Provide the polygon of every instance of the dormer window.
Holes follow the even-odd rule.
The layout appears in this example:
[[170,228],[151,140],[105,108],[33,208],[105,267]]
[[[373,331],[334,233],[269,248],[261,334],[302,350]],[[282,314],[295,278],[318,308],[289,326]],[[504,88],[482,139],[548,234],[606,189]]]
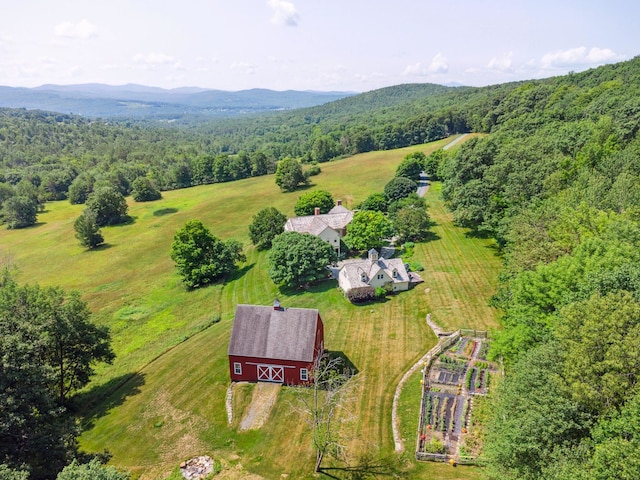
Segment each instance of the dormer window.
[[398,278],[398,273],[397,269],[394,269],[392,273],[393,278]]
[[361,281],[364,283],[368,282],[367,281],[367,276],[364,272],[362,273],[361,274]]

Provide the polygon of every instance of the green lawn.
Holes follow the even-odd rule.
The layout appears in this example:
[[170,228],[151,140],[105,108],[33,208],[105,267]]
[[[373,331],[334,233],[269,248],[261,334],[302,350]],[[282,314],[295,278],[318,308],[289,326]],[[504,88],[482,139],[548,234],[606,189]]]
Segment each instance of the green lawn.
[[[81,438],[81,446],[90,451],[110,450],[113,464],[129,469],[141,478],[166,478],[184,458],[207,453],[222,460],[228,472],[236,472],[239,479],[248,471],[272,479],[288,472],[290,478],[312,478],[313,456],[307,427],[295,408],[297,391],[283,388],[271,417],[260,431],[240,432],[227,424],[224,402],[229,380],[226,352],[236,303],[270,304],[277,296],[285,306],[318,308],[325,323],[325,347],[343,352],[361,372],[361,388],[352,408],[357,417],[349,447],[355,461],[362,450],[392,455],[391,406],[394,390],[403,373],[436,342],[424,319],[429,311],[437,322],[448,327],[497,328],[497,313],[485,305],[495,286],[500,263],[490,241],[467,237],[464,231],[453,226],[438,197],[437,183],[427,195],[438,239],[416,246],[414,258],[424,265],[424,284],[380,303],[355,307],[346,301],[331,281],[304,292],[280,292],[266,275],[267,254],[247,247],[247,264],[225,284],[188,292],[181,286],[168,255],[173,235],[188,219],[199,218],[221,239],[233,237],[248,244],[247,228],[253,214],[266,206],[274,206],[290,216],[300,192],[282,194],[270,176],[163,193],[163,200],[145,204],[130,203],[131,224],[102,229],[108,246],[89,253],[77,245],[71,224],[83,208],[63,202],[49,203],[37,226],[24,230],[0,230],[0,248],[19,267],[18,281],[79,289],[94,312],[94,321],[111,326],[117,358],[113,365],[102,368],[90,388],[89,397],[96,402],[86,420],[87,431]],[[372,192],[381,191],[406,153],[419,149],[428,153],[446,142],[386,152],[374,152],[320,165],[323,173],[313,178],[314,187],[327,190],[351,208]],[[479,470],[431,464],[416,465],[404,456],[411,478],[477,478]],[[414,419],[402,418],[403,424],[417,421],[417,404]],[[410,400],[403,415],[412,416]]]

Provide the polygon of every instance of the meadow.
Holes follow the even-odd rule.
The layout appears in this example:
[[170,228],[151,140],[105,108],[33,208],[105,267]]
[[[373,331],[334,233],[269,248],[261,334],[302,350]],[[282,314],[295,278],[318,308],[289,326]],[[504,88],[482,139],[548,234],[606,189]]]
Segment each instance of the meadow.
[[[434,224],[432,241],[416,244],[413,259],[422,263],[425,283],[381,302],[362,306],[349,305],[332,280],[303,291],[280,291],[267,275],[267,254],[249,246],[248,227],[254,214],[266,206],[274,206],[289,216],[301,192],[281,193],[270,176],[162,193],[164,199],[148,203],[130,203],[131,224],[102,229],[107,245],[94,251],[83,250],[74,237],[73,222],[83,208],[64,202],[49,203],[36,226],[23,230],[0,230],[0,249],[5,259],[17,267],[17,281],[79,290],[93,312],[94,322],[110,326],[117,358],[113,365],[101,366],[83,397],[87,403],[81,447],[88,451],[110,451],[114,465],[130,470],[139,479],[167,478],[181,461],[199,454],[210,454],[224,463],[222,478],[246,478],[250,474],[265,478],[316,478],[312,472],[314,461],[308,426],[296,408],[298,389],[283,388],[270,418],[259,431],[238,432],[237,421],[227,426],[225,397],[229,381],[226,353],[236,303],[271,304],[276,296],[284,306],[318,308],[325,323],[325,346],[330,350],[343,352],[359,371],[359,388],[351,407],[357,419],[349,428],[350,464],[371,468],[370,458],[392,460],[382,465],[415,478],[479,478],[480,469],[414,463],[412,453],[419,404],[410,381],[401,399],[401,422],[408,449],[401,457],[394,457],[391,427],[391,402],[399,378],[436,342],[425,322],[426,313],[445,328],[497,329],[499,313],[487,306],[488,297],[494,292],[501,263],[492,241],[469,236],[466,231],[454,226],[439,197],[439,184],[433,184],[426,197]],[[187,220],[200,219],[217,237],[243,241],[248,259],[228,282],[189,292],[181,284],[168,254],[174,234]],[[323,173],[312,178],[312,187],[329,191],[351,209],[372,192],[381,192],[405,154],[418,150],[429,153],[449,140],[396,150],[368,153],[320,165]],[[247,386],[236,403],[239,415],[246,407],[253,387]],[[334,477],[343,478],[354,472],[329,470]]]

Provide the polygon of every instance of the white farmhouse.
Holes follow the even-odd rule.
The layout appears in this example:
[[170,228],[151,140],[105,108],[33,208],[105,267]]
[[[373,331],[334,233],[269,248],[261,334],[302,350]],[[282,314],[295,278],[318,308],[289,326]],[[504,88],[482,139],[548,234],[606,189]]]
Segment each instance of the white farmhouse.
[[346,235],[346,228],[353,218],[353,212],[343,206],[339,199],[337,205],[330,210],[327,214],[320,214],[319,208],[315,208],[315,214],[306,216],[294,217],[288,219],[284,227],[284,231],[294,231],[300,233],[308,233],[318,237],[333,246],[339,257],[341,252],[340,244],[342,236]]

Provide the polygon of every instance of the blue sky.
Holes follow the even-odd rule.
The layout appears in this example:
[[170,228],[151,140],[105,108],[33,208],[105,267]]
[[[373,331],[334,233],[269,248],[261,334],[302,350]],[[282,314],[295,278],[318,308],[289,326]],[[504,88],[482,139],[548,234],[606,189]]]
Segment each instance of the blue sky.
[[253,88],[356,91],[360,92],[403,83],[455,83],[478,86],[558,75],[625,60],[640,54],[640,1],[459,0],[454,2],[425,0],[107,0],[0,0],[0,85],[32,87],[48,83],[71,84],[95,82],[116,85],[134,83],[167,88],[194,86],[232,91]]

